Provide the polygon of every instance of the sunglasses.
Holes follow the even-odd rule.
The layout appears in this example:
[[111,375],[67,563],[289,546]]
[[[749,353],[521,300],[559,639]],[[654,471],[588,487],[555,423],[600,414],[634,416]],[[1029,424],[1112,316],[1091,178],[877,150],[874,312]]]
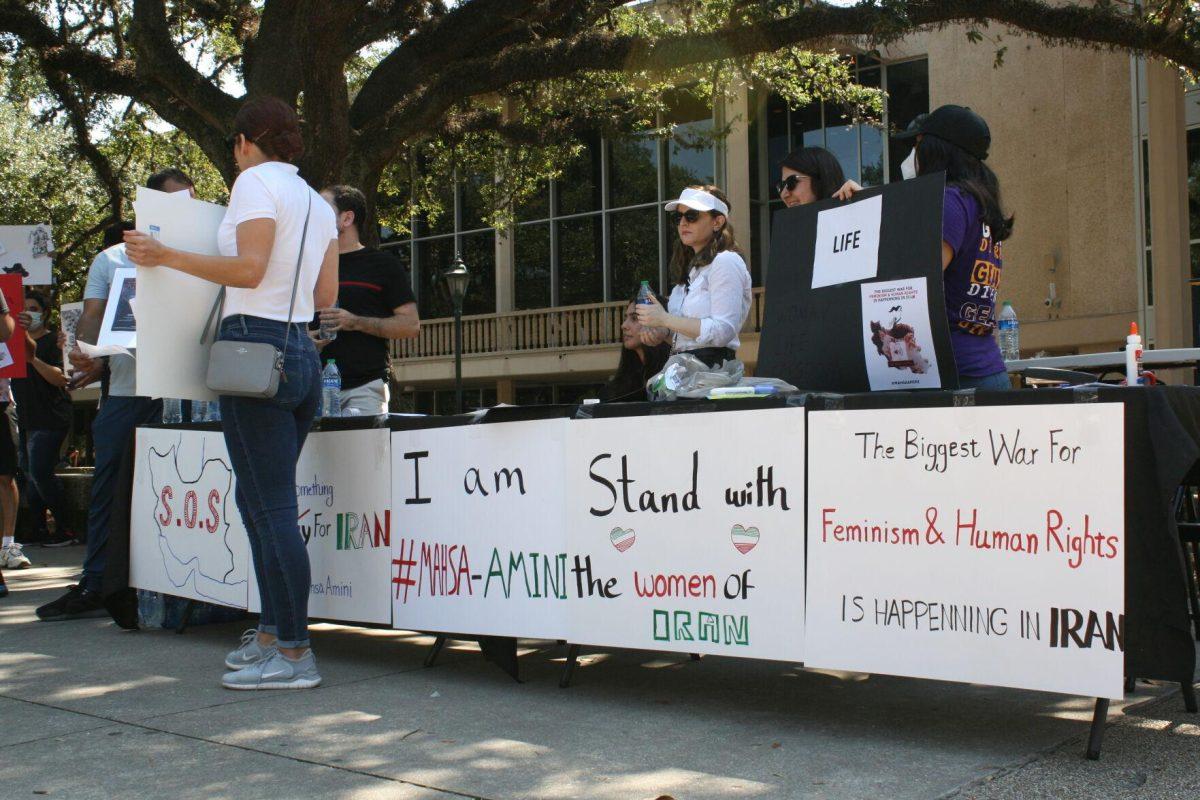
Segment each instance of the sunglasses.
[[678,225],[681,220],[685,220],[689,223],[694,223],[699,220],[702,212],[694,209],[690,209],[683,212],[676,211],[670,215],[674,224]]
[[776,190],[778,194],[782,194],[785,190],[792,193],[802,181],[810,179],[808,175],[794,174],[782,180],[778,181],[775,185]]

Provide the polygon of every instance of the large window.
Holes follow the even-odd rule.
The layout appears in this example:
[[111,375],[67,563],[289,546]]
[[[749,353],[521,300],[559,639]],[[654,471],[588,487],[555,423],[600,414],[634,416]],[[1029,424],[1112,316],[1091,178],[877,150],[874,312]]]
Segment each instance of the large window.
[[495,230],[485,225],[486,210],[478,189],[486,177],[474,176],[463,180],[455,180],[440,199],[445,211],[436,218],[418,217],[412,221],[413,237],[385,245],[409,265],[421,318],[428,319],[450,316],[453,308],[441,275],[452,266],[457,254],[462,257],[472,275],[464,303],[464,314],[495,313]]
[[926,59],[885,64],[869,57],[857,56],[854,67],[855,78],[861,85],[884,88],[888,95],[882,127],[853,122],[846,110],[831,104],[815,102],[801,108],[790,108],[779,96],[762,93],[752,95],[752,116],[749,128],[751,163],[751,207],[753,229],[750,233],[751,269],[755,285],[760,285],[768,256],[771,226],[774,212],[783,206],[773,188],[778,179],[780,162],[789,151],[802,146],[824,147],[834,153],[847,177],[865,186],[879,185],[888,180],[899,180],[899,164],[907,154],[906,145],[888,141],[886,130],[902,130],[916,115],[929,111],[928,63]]
[[674,134],[664,141],[644,135],[610,139],[594,138],[586,142],[580,154],[564,168],[562,177],[546,186],[545,191],[516,210],[515,251],[515,301],[518,309],[597,303],[630,297],[643,279],[660,288],[664,283],[670,242],[660,205],[687,184],[712,183],[717,170],[712,139],[713,118],[711,107],[681,94],[667,98],[670,110],[660,122],[674,126]]

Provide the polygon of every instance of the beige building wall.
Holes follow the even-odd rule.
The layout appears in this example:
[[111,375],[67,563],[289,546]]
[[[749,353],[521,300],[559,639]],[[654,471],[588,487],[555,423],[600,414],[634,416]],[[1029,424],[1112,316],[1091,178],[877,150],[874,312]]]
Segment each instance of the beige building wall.
[[[1000,299],[1011,301],[1020,316],[1022,350],[1058,352],[1109,349],[1124,341],[1129,322],[1139,320],[1139,245],[1131,61],[1128,55],[1046,46],[1030,38],[1005,34],[1000,44],[1007,47],[1002,67],[994,67],[996,45],[986,41],[974,44],[967,39],[965,26],[954,26],[938,32],[914,36],[883,52],[886,60],[927,54],[929,62],[931,109],[947,102],[970,106],[987,120],[993,136],[988,163],[1000,178],[1005,206],[1017,217],[1013,237],[1005,243]],[[1045,305],[1052,282],[1062,306]]]

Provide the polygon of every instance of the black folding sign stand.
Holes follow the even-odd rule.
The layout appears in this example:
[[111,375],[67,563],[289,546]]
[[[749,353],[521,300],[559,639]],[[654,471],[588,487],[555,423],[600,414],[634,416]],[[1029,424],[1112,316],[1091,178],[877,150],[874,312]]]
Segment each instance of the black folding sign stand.
[[851,203],[882,196],[877,272],[874,276],[812,289],[817,242],[818,219],[821,212],[848,205],[834,199],[775,212],[766,282],[769,291],[756,374],[787,380],[801,389],[845,393],[870,391],[864,344],[864,327],[876,320],[863,320],[862,284],[924,278],[932,342],[921,342],[924,356],[935,354],[942,389],[958,389],[958,381],[952,352],[942,284],[941,255],[941,226],[944,185],[943,172],[861,191]]

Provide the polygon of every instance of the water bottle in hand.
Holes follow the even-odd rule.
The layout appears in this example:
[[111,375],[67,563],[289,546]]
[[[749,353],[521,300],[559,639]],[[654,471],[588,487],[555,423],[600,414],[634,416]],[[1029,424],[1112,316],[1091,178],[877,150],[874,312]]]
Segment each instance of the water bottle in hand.
[[653,294],[648,281],[642,280],[638,292],[636,302],[637,305],[651,305],[652,303],[651,299]]
[[1015,311],[1010,302],[1004,301],[1001,312],[998,318],[998,342],[1004,361],[1018,360],[1020,356],[1019,345],[1019,322]]
[[[333,322],[328,322],[322,319],[319,324],[319,329],[318,338],[323,341],[332,341],[336,339],[338,334],[337,328]],[[338,308],[336,301],[330,308]]]
[[322,384],[321,417],[335,417],[340,416],[340,400],[341,378],[334,359],[329,359],[321,374]]

